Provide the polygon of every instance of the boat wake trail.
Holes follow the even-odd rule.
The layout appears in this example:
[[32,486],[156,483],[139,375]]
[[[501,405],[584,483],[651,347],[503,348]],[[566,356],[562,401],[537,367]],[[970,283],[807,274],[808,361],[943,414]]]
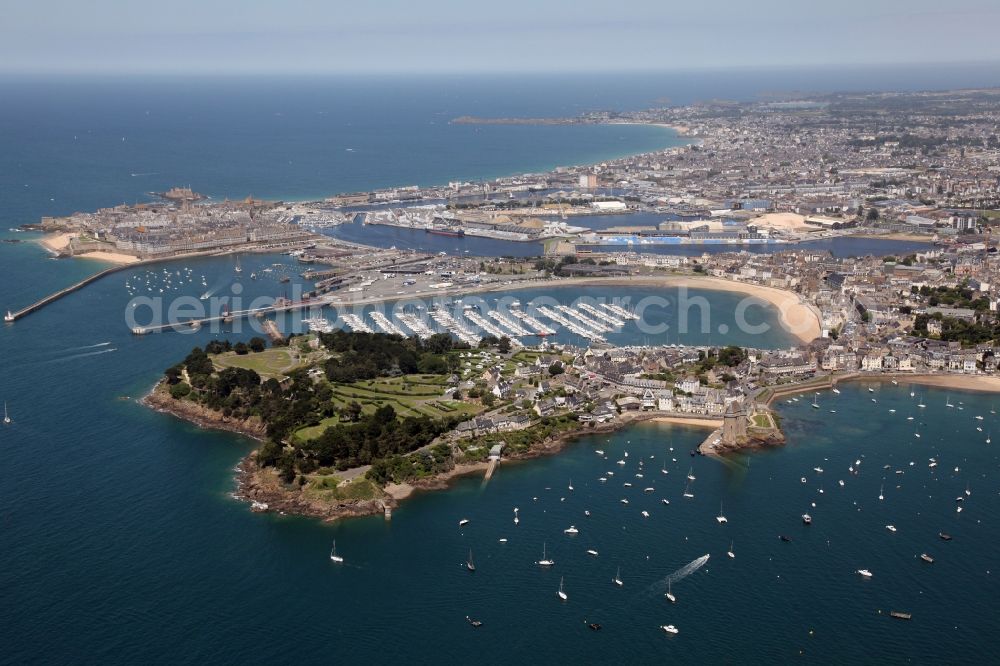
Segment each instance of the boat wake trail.
[[111,348],[107,349],[104,349],[67,356],[48,360],[42,363],[55,363],[78,359],[92,356],[104,354],[113,352],[118,350],[115,348]]
[[708,562],[710,555],[706,554],[675,571],[661,580],[654,583],[646,590],[646,595],[660,594],[665,592],[670,584],[676,583],[697,571]]
[[75,347],[67,348],[54,353],[61,353],[79,351],[109,346],[112,342],[103,342],[90,345],[81,346]]

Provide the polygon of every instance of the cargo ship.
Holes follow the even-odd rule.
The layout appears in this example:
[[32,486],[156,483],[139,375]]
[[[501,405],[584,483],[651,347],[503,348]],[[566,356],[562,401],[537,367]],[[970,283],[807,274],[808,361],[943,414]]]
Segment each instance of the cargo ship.
[[426,233],[437,235],[451,237],[464,237],[465,233],[463,229],[459,228],[450,228],[432,227],[426,229]]

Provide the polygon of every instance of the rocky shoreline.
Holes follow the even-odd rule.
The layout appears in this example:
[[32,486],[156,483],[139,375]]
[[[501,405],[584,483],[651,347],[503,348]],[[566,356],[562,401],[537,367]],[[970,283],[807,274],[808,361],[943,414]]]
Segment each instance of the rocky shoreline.
[[178,400],[170,396],[162,379],[145,397],[141,399],[140,403],[162,413],[166,413],[194,424],[202,428],[222,430],[246,436],[258,441],[264,441],[266,434],[266,427],[261,420],[255,418],[243,420],[228,418],[217,412],[187,400]]
[[[237,499],[251,503],[252,510],[310,517],[330,522],[343,518],[383,514],[417,492],[447,489],[455,479],[486,471],[488,464],[484,462],[458,463],[448,470],[432,477],[401,484],[388,484],[379,497],[331,502],[310,498],[297,487],[282,483],[273,470],[259,467],[254,450],[240,461],[236,478],[237,488],[233,495]],[[224,417],[219,413],[191,402],[172,398],[161,381],[140,402],[148,407],[190,422],[200,427],[222,430],[246,436],[258,441],[265,441],[266,427],[258,420],[236,420]],[[608,423],[585,426],[550,437],[525,452],[513,454],[503,459],[504,463],[522,462],[557,454],[572,442],[584,436],[609,434],[641,422],[655,422],[658,417],[654,412],[627,413]],[[732,450],[761,448],[783,443],[769,439],[755,439]]]

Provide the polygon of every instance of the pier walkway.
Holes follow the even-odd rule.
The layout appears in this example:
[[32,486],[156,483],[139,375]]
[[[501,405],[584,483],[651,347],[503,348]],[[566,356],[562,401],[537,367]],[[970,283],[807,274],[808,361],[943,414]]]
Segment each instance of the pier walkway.
[[53,302],[58,300],[110,274],[126,269],[132,269],[149,261],[110,267],[52,294],[22,309],[13,312],[7,311],[3,321],[10,323],[22,318]]

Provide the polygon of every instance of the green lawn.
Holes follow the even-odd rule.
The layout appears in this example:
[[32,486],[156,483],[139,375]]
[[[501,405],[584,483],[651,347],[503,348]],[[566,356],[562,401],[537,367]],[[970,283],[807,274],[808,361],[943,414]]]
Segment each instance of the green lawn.
[[274,377],[279,378],[285,376],[298,365],[287,348],[271,348],[258,353],[251,353],[244,355],[238,355],[234,352],[228,352],[214,356],[212,360],[216,366],[223,368],[234,367],[250,369],[255,371],[264,378]]
[[772,426],[770,418],[765,414],[757,414],[753,416],[753,422],[756,427],[763,428],[769,428]]
[[360,476],[344,486],[340,486],[341,480],[335,475],[329,476],[308,476],[310,483],[304,488],[303,493],[308,497],[329,501],[336,500],[361,500],[374,499],[382,495],[379,490],[370,480]]

